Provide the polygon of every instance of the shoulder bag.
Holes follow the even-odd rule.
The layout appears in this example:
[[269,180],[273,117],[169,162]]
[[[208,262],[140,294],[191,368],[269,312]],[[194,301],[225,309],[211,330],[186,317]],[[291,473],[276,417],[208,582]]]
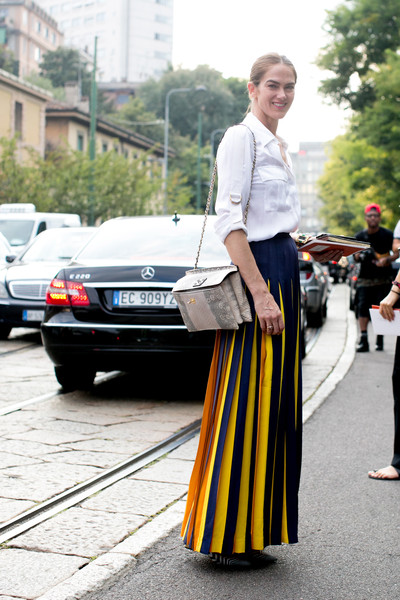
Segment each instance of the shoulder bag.
[[[238,329],[241,323],[252,321],[251,310],[242,283],[238,267],[234,265],[206,268],[197,268],[211,202],[217,169],[217,160],[215,162],[206,205],[202,230],[194,268],[186,272],[185,276],[178,280],[172,290],[184,322],[189,331],[213,330],[222,329]],[[256,160],[256,143],[254,133],[248,128],[252,133],[254,150],[251,174],[251,183],[249,197],[247,201],[244,213],[244,221],[246,225]]]

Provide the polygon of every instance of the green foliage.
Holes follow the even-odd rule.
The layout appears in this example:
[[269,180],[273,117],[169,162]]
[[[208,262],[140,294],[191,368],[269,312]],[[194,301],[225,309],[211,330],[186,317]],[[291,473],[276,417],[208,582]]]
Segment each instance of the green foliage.
[[42,76],[38,73],[33,73],[33,72],[24,78],[27,82],[32,84],[46,91],[51,93],[55,99],[61,101],[65,101],[65,92],[64,88],[54,88],[51,80]]
[[128,103],[123,106],[119,111],[114,113],[111,118],[113,122],[147,137],[161,144],[164,142],[164,124],[163,120],[158,118],[156,114],[146,109],[143,101],[138,97],[128,99]]
[[[212,130],[224,128],[241,121],[248,103],[248,97],[246,93],[246,85],[244,81],[234,79],[224,80],[219,72],[204,65],[192,70],[180,69],[168,71],[158,82],[151,80],[144,83],[138,91],[138,95],[142,100],[146,108],[156,114],[158,118],[164,119],[167,93],[171,90],[182,89],[190,89],[191,91],[182,93],[178,92],[171,94],[169,98],[169,122],[173,130],[181,136],[195,140],[197,133],[197,117],[200,109],[203,113],[203,138],[209,140]],[[206,90],[195,90],[204,85]],[[240,88],[240,96],[236,95]]]
[[10,49],[5,46],[0,45],[0,68],[17,76],[18,74],[19,66],[14,54]]
[[[331,77],[323,81],[320,91],[335,103],[348,105],[354,110],[358,111],[372,104],[375,98],[374,87],[370,77],[370,70],[384,61],[385,53],[387,49],[397,50],[400,45],[400,3],[396,0],[387,0],[381,3],[374,0],[354,0],[346,2],[351,6],[342,4],[335,10],[327,11],[326,28],[332,39],[331,43],[323,48],[317,60],[318,66],[332,73]],[[358,88],[354,87],[358,80]]]
[[[78,50],[64,47],[60,47],[53,51],[46,52],[40,65],[40,78],[37,85],[44,84],[44,89],[48,89],[48,81],[50,82],[55,98],[59,100],[65,100],[65,93],[64,91],[66,82],[78,82],[80,89],[80,93],[82,97],[90,97],[91,89],[92,69],[89,69],[88,63],[83,60]],[[110,114],[114,112],[112,105],[112,101],[109,101],[101,91],[97,91],[97,115]],[[32,80],[36,76],[30,75],[28,80]]]
[[[320,54],[318,64],[334,73],[334,77],[323,82],[322,91],[336,103],[348,103],[354,111],[347,135],[338,138],[333,142],[331,155],[320,182],[320,195],[324,204],[322,214],[329,229],[349,234],[365,227],[363,215],[365,205],[371,202],[379,203],[383,210],[382,224],[393,229],[399,217],[400,179],[400,57],[397,53],[400,43],[400,2],[393,0],[378,5],[374,0],[353,0],[351,8],[342,5],[335,11],[329,11],[328,26],[334,41]],[[359,78],[360,86],[356,89],[350,82],[355,76]]]
[[67,212],[78,213],[84,223],[90,222],[92,214],[96,221],[103,221],[116,216],[161,213],[160,180],[160,167],[151,166],[145,153],[135,160],[129,160],[113,151],[97,155],[95,160],[91,161],[86,153],[58,150],[50,154],[44,159],[32,150],[30,167],[22,164],[18,160],[18,141],[2,139],[0,143],[0,202],[31,202],[36,205],[38,211]]
[[42,176],[35,166],[36,154],[32,151],[30,154],[30,164],[21,165],[18,156],[18,144],[17,139],[0,138],[0,203],[9,202],[33,202],[40,195],[42,187]]
[[80,82],[83,96],[88,96],[90,92],[91,74],[88,69],[88,65],[82,59],[78,50],[64,47],[60,47],[53,51],[46,52],[40,65],[40,75],[45,78],[50,80],[54,88],[64,88],[66,82]]

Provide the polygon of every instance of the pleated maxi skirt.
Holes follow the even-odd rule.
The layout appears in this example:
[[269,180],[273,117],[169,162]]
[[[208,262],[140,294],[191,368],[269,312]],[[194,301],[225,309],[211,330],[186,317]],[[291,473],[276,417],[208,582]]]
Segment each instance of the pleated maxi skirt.
[[[301,463],[302,404],[300,333],[300,302],[298,256],[295,244],[288,234],[280,234],[271,240],[249,243],[256,261],[283,315],[285,328],[281,336],[269,336],[261,331],[257,317],[237,330],[218,331],[210,371],[205,400],[198,450],[190,482],[182,532],[185,545],[192,550],[206,554],[213,552],[225,554],[241,553],[263,549],[267,546],[297,542],[298,506],[298,493]],[[249,299],[254,316],[254,307],[250,294]]]

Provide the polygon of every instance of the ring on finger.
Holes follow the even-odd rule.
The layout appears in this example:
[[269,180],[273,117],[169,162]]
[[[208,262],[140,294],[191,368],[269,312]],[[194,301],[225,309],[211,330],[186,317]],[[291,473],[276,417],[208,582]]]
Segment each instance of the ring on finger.
[[272,330],[270,329],[274,329],[273,325],[269,325],[268,324],[267,329]]

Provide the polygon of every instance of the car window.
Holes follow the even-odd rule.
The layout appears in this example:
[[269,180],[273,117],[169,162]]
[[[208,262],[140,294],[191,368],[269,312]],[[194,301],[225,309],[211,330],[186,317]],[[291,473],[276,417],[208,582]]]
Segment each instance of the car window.
[[[124,219],[107,222],[100,227],[97,233],[77,257],[78,261],[95,260],[105,261],[115,259],[119,260],[148,262],[179,263],[194,264],[200,237],[202,221],[196,219],[194,223],[182,217],[182,222],[175,223],[170,219],[154,219],[150,218],[139,219]],[[225,246],[217,237],[214,231],[212,222],[207,224],[200,257],[200,264],[206,262],[219,262],[223,260],[225,264],[229,264],[229,258]]]
[[6,219],[0,219],[0,232],[6,237],[8,241],[11,246],[18,246],[25,245],[29,240],[31,236],[32,230],[34,225],[34,221],[29,219],[18,220]]
[[74,256],[87,239],[92,232],[87,231],[83,228],[76,231],[72,231],[67,228],[54,228],[37,236],[31,246],[25,251],[21,257],[22,262],[58,261],[63,260],[68,260]]

